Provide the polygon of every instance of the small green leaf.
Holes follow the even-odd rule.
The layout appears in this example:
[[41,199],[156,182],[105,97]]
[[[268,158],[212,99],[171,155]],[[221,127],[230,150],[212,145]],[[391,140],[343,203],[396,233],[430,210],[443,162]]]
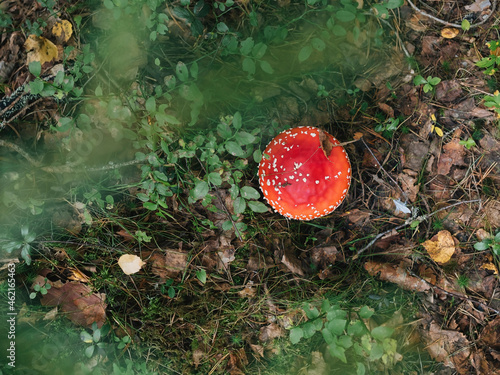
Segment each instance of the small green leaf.
[[356,365],[356,375],[365,375],[366,373],[366,369],[364,364],[360,362],[357,362]]
[[290,331],[290,340],[292,344],[296,344],[302,339],[304,335],[304,331],[299,327],[295,327],[297,328],[292,328]]
[[91,358],[94,352],[95,346],[93,345],[90,346],[85,349],[85,355],[89,358]]
[[260,198],[260,194],[255,188],[248,186],[243,186],[241,189],[241,194],[243,198],[248,199],[258,199]]
[[143,205],[144,208],[151,211],[155,211],[157,209],[158,205],[156,203],[150,202],[144,202]]
[[236,133],[235,137],[239,144],[242,145],[246,145],[254,143],[256,138],[255,136],[247,132],[243,131],[240,131]]
[[29,65],[29,69],[30,73],[36,77],[39,77],[41,73],[41,65],[40,61],[32,61]]
[[146,100],[145,107],[147,111],[151,114],[155,112],[156,112],[156,98],[152,96]]
[[326,47],[326,46],[325,42],[321,39],[317,38],[313,38],[311,42],[312,47],[318,51],[323,51]]
[[209,191],[209,187],[207,182],[202,180],[196,183],[194,188],[191,191],[192,195],[195,200],[198,200],[203,198],[207,195]]
[[335,344],[332,344],[328,346],[329,351],[332,356],[337,358],[341,360],[343,363],[347,363],[347,360],[345,354],[345,349]]
[[235,129],[238,130],[241,128],[242,124],[242,117],[240,112],[236,112],[233,116],[232,124]]
[[229,29],[227,25],[223,22],[219,22],[217,25],[217,31],[221,33],[225,33],[229,31]]
[[207,279],[206,271],[203,269],[196,271],[196,276],[201,283],[204,284],[206,283],[206,277]]
[[307,60],[310,56],[312,52],[313,49],[312,46],[308,45],[304,47],[299,51],[298,58],[299,62],[303,62]]
[[327,327],[332,333],[338,336],[342,335],[344,332],[347,322],[347,320],[343,319],[334,319],[329,322],[328,321]]
[[304,338],[311,338],[316,332],[315,325],[311,322],[307,322],[302,326]]
[[267,45],[261,42],[256,44],[255,45],[252,50],[252,53],[253,57],[259,60],[260,59],[264,56],[267,50]]
[[93,341],[93,337],[86,331],[82,331],[80,334],[80,339],[85,343],[92,343]]
[[274,72],[274,70],[270,64],[266,61],[265,60],[261,60],[259,63],[261,70],[268,74],[273,74]]
[[44,87],[44,83],[41,79],[37,77],[37,78],[29,83],[30,90],[31,94],[35,95],[39,94],[43,91]]
[[315,307],[313,307],[311,308],[309,303],[305,302],[304,304],[303,302],[303,309],[308,319],[316,319],[320,314],[319,310]]
[[233,227],[232,221],[228,220],[226,221],[222,224],[222,230],[224,231],[228,231],[234,228]]
[[336,12],[335,16],[339,21],[344,22],[348,22],[354,20],[356,16],[355,15],[355,14],[349,11],[345,10],[340,10]]
[[469,30],[471,25],[469,21],[467,19],[463,19],[462,24],[461,22],[461,26],[462,30],[467,31]]
[[268,211],[268,207],[263,203],[259,201],[248,201],[247,203],[249,208],[254,212],[259,213],[269,212]]
[[197,62],[195,60],[191,65],[190,69],[190,73],[192,77],[192,78],[197,79],[198,77],[199,67]]
[[187,81],[189,77],[189,74],[188,69],[185,63],[179,61],[176,66],[176,73],[178,78],[183,82]]
[[332,344],[336,342],[336,338],[327,328],[323,328],[325,329],[322,329],[322,334],[324,339],[327,344]]
[[216,172],[213,172],[208,174],[208,181],[213,184],[217,186],[220,186],[222,183],[221,175],[220,174]]
[[93,333],[93,341],[97,343],[98,342],[100,341],[101,335],[101,331],[100,329],[96,329]]
[[249,57],[245,57],[242,64],[242,68],[243,70],[251,75],[255,74],[256,68],[255,63],[253,59]]
[[380,326],[373,328],[371,332],[371,336],[376,339],[381,341],[386,338],[390,337],[394,332],[394,329],[389,327],[383,326]]
[[488,249],[489,247],[489,245],[483,241],[484,242],[479,242],[475,244],[474,245],[474,249],[479,251],[483,251]]
[[359,314],[360,318],[365,319],[367,319],[371,317],[374,313],[374,309],[371,308],[367,306],[364,306],[360,309]]
[[234,156],[238,157],[242,157],[244,156],[244,152],[240,145],[237,143],[233,141],[227,141],[225,145],[227,152]]
[[246,207],[246,203],[244,198],[240,197],[237,197],[234,201],[233,203],[234,211],[235,214],[241,214],[245,211]]
[[420,75],[418,75],[414,77],[413,82],[414,85],[417,86],[428,83],[427,82],[427,80]]
[[248,37],[248,38],[241,42],[240,53],[245,56],[249,56],[252,51],[254,45],[254,41],[252,37]]

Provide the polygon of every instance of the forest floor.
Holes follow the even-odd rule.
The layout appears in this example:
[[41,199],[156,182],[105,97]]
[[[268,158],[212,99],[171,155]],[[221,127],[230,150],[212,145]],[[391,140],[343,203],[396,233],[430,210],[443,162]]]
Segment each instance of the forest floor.
[[[103,374],[330,374],[339,371],[356,374],[500,374],[500,200],[500,72],[500,18],[495,0],[421,2],[416,4],[389,0],[377,3],[305,1],[103,1],[104,6],[78,1],[7,1],[0,2],[0,121],[0,190],[1,308],[17,311],[15,356],[0,367],[2,373]],[[318,126],[344,142],[352,167],[352,183],[343,204],[328,216],[310,221],[289,220],[272,211],[259,193],[257,167],[266,144],[282,130],[297,126]],[[9,280],[15,272],[15,294]]]

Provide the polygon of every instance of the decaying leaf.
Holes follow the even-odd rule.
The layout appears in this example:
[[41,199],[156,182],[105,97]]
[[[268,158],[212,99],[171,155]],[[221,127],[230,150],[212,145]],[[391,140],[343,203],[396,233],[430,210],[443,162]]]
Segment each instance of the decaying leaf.
[[429,290],[430,286],[423,280],[409,274],[402,263],[395,265],[371,261],[365,262],[364,267],[370,275],[377,276],[382,280],[394,283],[406,290],[421,292]]
[[122,270],[126,275],[130,275],[138,272],[142,267],[142,266],[146,263],[141,260],[141,258],[136,255],[130,254],[124,254],[119,258],[118,263],[118,264]]
[[441,35],[443,38],[450,39],[455,38],[459,33],[459,29],[446,27],[441,30]]
[[450,232],[446,230],[443,230],[439,232],[429,240],[425,241],[422,245],[427,251],[429,255],[436,263],[440,264],[444,264],[448,262],[454,254],[456,249],[455,245],[455,241],[453,237]]
[[180,275],[186,267],[188,258],[185,252],[167,249],[164,254],[156,253],[151,256],[152,266],[152,272],[156,275],[160,277],[161,279],[174,278]]
[[486,270],[493,271],[497,276],[498,272],[498,271],[495,265],[491,262],[483,264],[480,268]]
[[465,154],[465,147],[458,142],[461,141],[457,138],[453,138],[450,142],[443,146],[443,152],[440,156],[437,165],[437,174],[447,175],[450,171],[453,166],[465,166],[466,164],[464,160]]
[[259,340],[262,342],[266,342],[276,338],[282,337],[284,335],[284,331],[282,327],[275,323],[270,323],[270,324],[261,328],[260,331]]
[[[64,284],[59,281],[54,282],[46,281],[51,284],[51,288],[47,290],[47,294],[43,295],[40,303],[44,306],[58,306],[73,323],[90,328],[95,321],[99,328],[103,325],[106,319],[106,311],[105,294],[94,293],[89,286],[78,282],[68,282]],[[35,279],[35,283],[45,284],[45,277],[40,275]]]
[[292,272],[297,274],[301,276],[304,276],[305,274],[300,261],[291,251],[285,251],[281,259],[281,263],[282,263]]
[[58,57],[58,51],[56,46],[49,40],[43,37],[37,36],[33,34],[29,35],[24,45],[27,52],[27,65],[35,61],[39,61],[41,65],[47,62],[55,61]]
[[73,32],[72,25],[69,21],[65,20],[63,20],[58,22],[53,26],[52,30],[52,34],[59,40],[66,42],[69,40],[72,35]]
[[427,326],[422,327],[421,332],[422,338],[427,345],[426,347],[431,357],[437,361],[442,362],[447,366],[456,369],[459,374],[468,374],[467,370],[469,366],[470,349],[469,348],[471,344],[463,334],[457,331],[447,330],[443,329],[435,322],[433,321]]

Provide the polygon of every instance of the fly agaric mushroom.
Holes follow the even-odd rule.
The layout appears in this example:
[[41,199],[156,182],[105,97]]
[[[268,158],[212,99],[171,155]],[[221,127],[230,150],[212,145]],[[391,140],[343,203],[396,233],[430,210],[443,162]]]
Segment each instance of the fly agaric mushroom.
[[299,220],[311,220],[328,214],[335,210],[342,202],[346,195],[351,182],[351,168],[347,153],[336,138],[318,128],[306,126],[294,128],[284,131],[274,138],[266,148],[259,166],[259,180],[260,186],[266,200],[277,212],[286,217]]

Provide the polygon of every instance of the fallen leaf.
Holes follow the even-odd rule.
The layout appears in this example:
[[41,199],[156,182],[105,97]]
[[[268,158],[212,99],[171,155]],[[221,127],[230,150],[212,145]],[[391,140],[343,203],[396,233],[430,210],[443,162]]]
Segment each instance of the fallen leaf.
[[27,65],[35,61],[39,61],[42,66],[45,62],[50,62],[58,58],[58,51],[56,46],[49,40],[43,37],[37,36],[33,34],[29,35],[24,45],[27,52]]
[[152,255],[150,259],[152,262],[152,272],[156,275],[160,277],[161,279],[174,278],[180,275],[184,270],[187,264],[187,253],[179,251],[167,249],[164,254],[156,253]]
[[249,281],[242,290],[239,291],[238,294],[241,298],[250,298],[255,296],[256,295],[256,291],[253,281]]
[[73,32],[72,25],[69,21],[65,20],[63,20],[58,22],[53,26],[52,30],[52,34],[59,40],[66,42],[69,40],[72,35]]
[[[70,282],[63,284],[59,281],[53,282],[49,281],[51,288],[47,290],[47,294],[43,295],[40,302],[44,306],[59,306],[60,308],[71,321],[85,327],[90,328],[95,321],[98,327],[102,327],[106,319],[106,309],[105,294],[94,293],[90,287],[84,284],[77,282]],[[35,279],[35,283],[45,283],[45,277],[40,275]]]
[[468,374],[467,370],[469,366],[470,348],[471,344],[461,332],[443,329],[436,322],[432,321],[428,326],[424,325],[421,329],[421,335],[424,341],[427,345],[426,348],[432,358],[437,361],[442,362],[447,366],[456,369],[459,374]]
[[493,263],[489,262],[491,263],[485,263],[479,268],[491,271],[493,271],[497,276],[498,272],[498,271],[496,267]]
[[447,28],[443,28],[441,32],[441,36],[447,39],[451,39],[456,37],[459,33],[459,30],[456,28],[451,28],[445,27]]
[[284,335],[284,331],[282,327],[275,323],[270,323],[270,324],[261,328],[260,331],[259,340],[262,342],[266,342],[276,338],[282,337]]
[[466,164],[464,160],[465,154],[465,147],[459,143],[460,140],[454,137],[450,142],[443,146],[443,152],[440,156],[437,165],[437,174],[447,175],[450,171],[453,166],[465,166]]
[[139,272],[142,267],[142,266],[146,263],[141,260],[141,258],[136,255],[128,254],[124,254],[119,258],[118,263],[118,264],[122,270],[126,275],[130,275]]
[[455,245],[455,241],[453,237],[450,232],[446,230],[443,230],[439,232],[429,240],[426,240],[422,245],[427,251],[429,255],[436,263],[440,264],[444,264],[448,262],[454,254],[456,249]]
[[282,263],[292,272],[297,274],[301,276],[304,276],[305,274],[300,261],[290,251],[286,251],[283,255],[281,259],[281,263]]
[[430,286],[423,280],[409,274],[404,267],[403,263],[396,265],[371,261],[367,261],[364,265],[365,270],[372,276],[377,276],[382,280],[391,282],[397,284],[403,289],[418,292],[423,292],[429,290]]
[[254,353],[256,353],[260,358],[264,358],[264,349],[262,345],[251,344],[250,342],[250,347]]
[[57,315],[58,311],[58,307],[57,306],[55,307],[45,314],[43,320],[50,320],[50,321],[55,319]]

